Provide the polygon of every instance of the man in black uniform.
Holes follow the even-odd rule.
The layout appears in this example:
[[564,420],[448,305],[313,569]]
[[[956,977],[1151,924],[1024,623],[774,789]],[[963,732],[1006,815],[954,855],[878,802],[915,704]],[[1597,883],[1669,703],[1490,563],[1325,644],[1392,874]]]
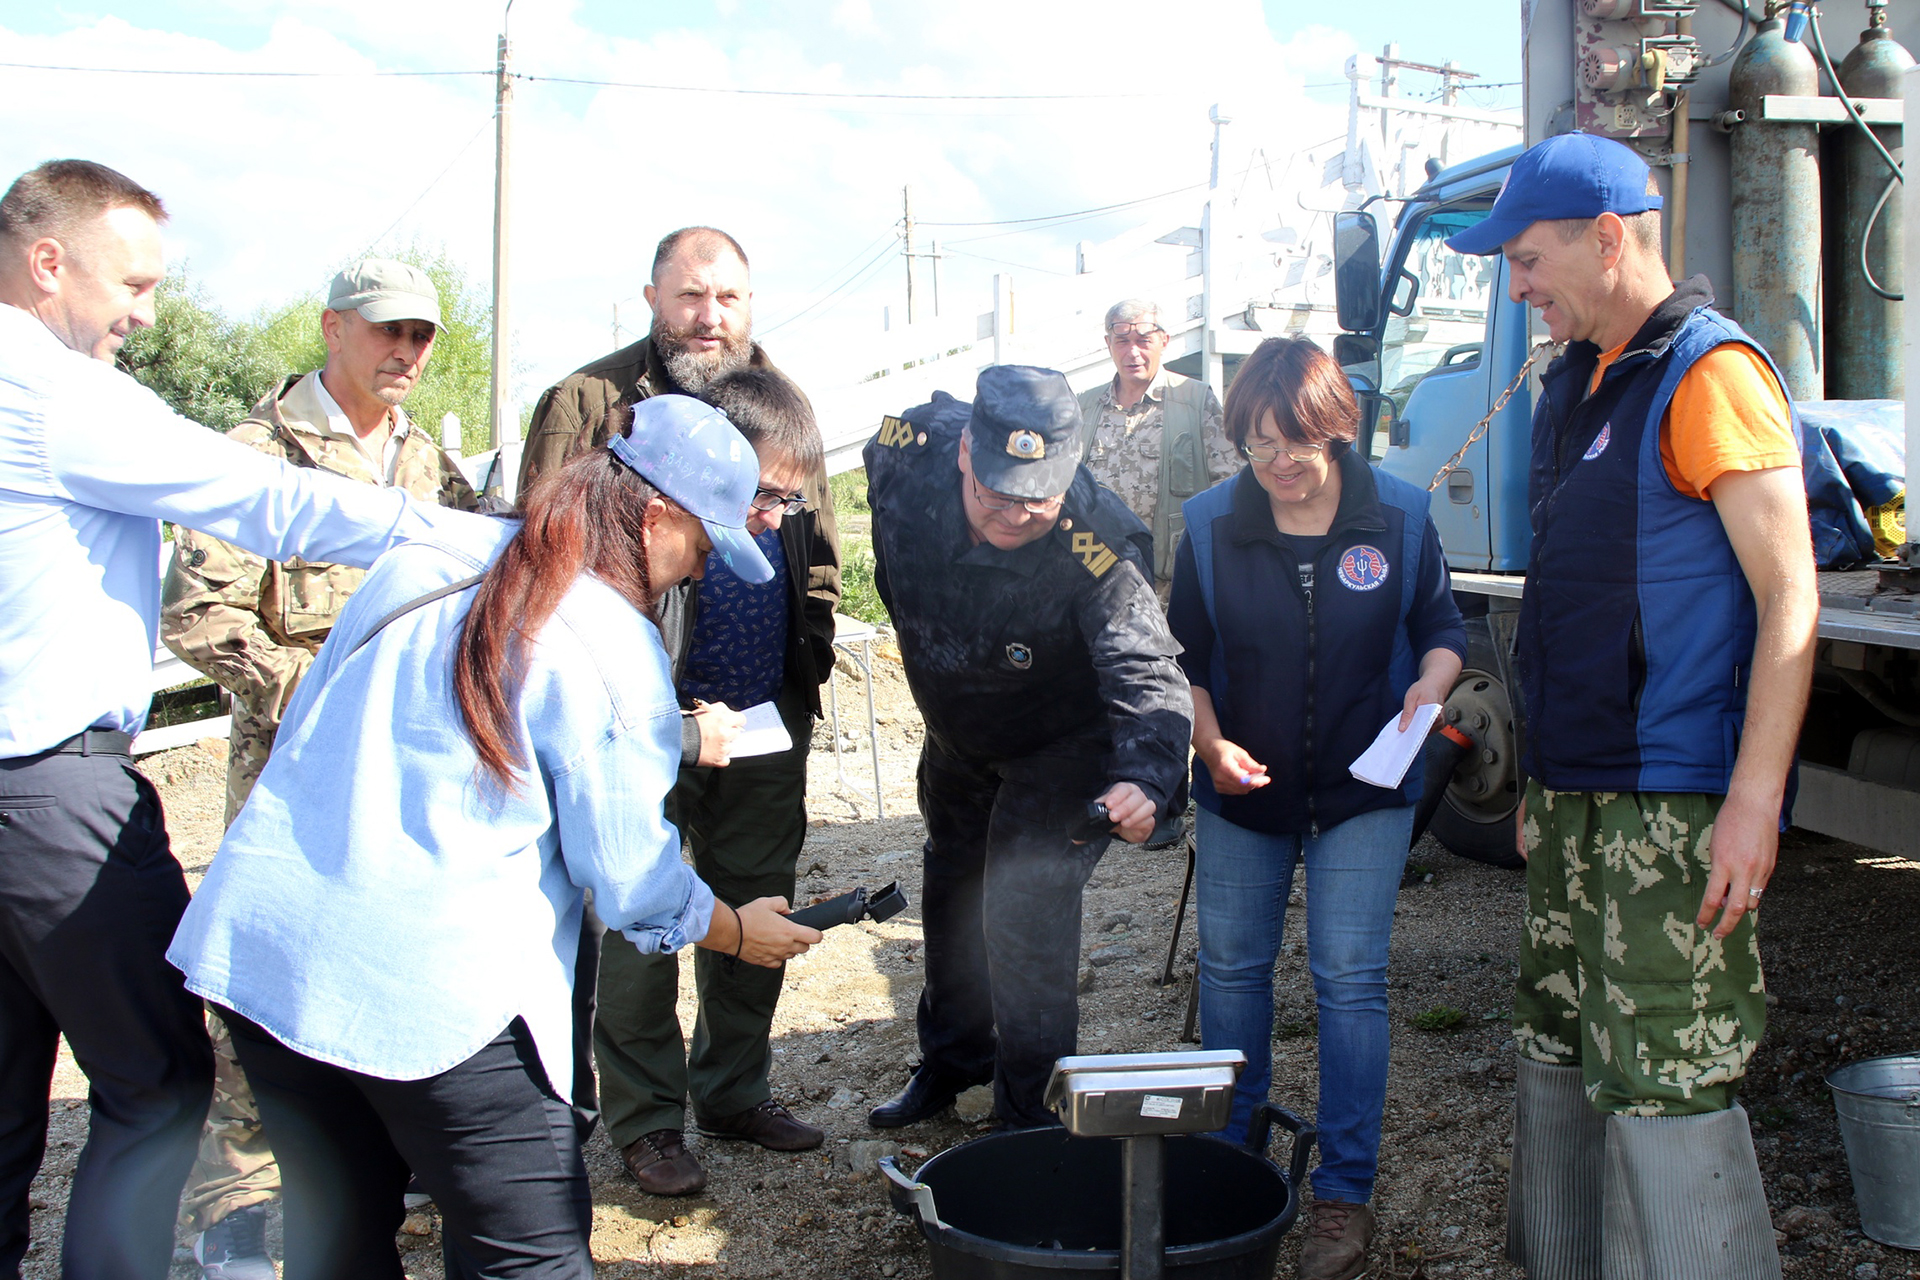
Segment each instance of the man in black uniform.
[[[1075,1052],[1081,891],[1112,836],[1144,841],[1184,780],[1191,729],[1191,695],[1151,586],[1152,540],[1142,523],[1080,465],[1078,403],[1060,373],[1015,365],[984,369],[971,407],[945,395],[885,423],[865,449],[878,587],[897,631],[909,683],[928,729],[919,770],[919,800],[927,829],[923,897],[926,967],[917,1025],[923,1059],[904,1091],[869,1115],[876,1128],[911,1124],[937,1113],[968,1087],[992,1080],[999,1119],[1015,1127],[1052,1123],[1042,1097],[1055,1058]],[[1108,820],[1089,824],[1089,802],[1104,803]]]

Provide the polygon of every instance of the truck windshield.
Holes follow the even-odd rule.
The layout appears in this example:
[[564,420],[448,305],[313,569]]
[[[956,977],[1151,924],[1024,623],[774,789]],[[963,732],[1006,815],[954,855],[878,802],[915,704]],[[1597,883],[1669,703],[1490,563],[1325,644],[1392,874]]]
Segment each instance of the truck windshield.
[[1480,358],[1494,275],[1490,259],[1460,254],[1446,247],[1445,240],[1486,217],[1489,209],[1453,206],[1426,215],[1400,242],[1405,248],[1389,290],[1393,308],[1383,329],[1380,356],[1380,384],[1403,409],[1414,386],[1436,368],[1472,364]]

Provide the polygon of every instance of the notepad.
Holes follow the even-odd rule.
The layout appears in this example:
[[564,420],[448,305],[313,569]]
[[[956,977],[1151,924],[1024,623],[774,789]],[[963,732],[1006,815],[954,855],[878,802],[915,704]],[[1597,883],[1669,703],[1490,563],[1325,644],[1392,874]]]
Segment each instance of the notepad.
[[732,744],[729,758],[736,759],[777,753],[788,750],[794,745],[774,702],[767,701],[748,708],[743,713],[745,720],[743,728]]
[[1442,708],[1439,704],[1422,704],[1416,708],[1409,727],[1403,732],[1399,727],[1399,714],[1390,719],[1366,751],[1349,766],[1351,775],[1364,782],[1387,789],[1398,788],[1414,760],[1419,757],[1427,737]]

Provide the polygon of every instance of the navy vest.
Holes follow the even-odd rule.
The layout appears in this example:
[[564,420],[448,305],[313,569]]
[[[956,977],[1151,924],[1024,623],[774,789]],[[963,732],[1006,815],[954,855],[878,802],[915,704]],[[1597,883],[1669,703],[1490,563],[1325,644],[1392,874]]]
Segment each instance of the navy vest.
[[1408,625],[1422,577],[1430,495],[1355,458],[1361,476],[1372,476],[1374,506],[1357,525],[1335,520],[1333,541],[1320,551],[1311,632],[1302,610],[1294,554],[1267,543],[1238,544],[1233,533],[1234,489],[1256,483],[1245,470],[1184,502],[1187,543],[1193,554],[1200,593],[1215,638],[1206,683],[1224,734],[1271,768],[1275,784],[1243,796],[1219,796],[1204,763],[1194,760],[1192,793],[1203,807],[1246,829],[1278,834],[1320,831],[1366,811],[1417,802],[1424,776],[1416,764],[1398,790],[1385,790],[1351,778],[1349,767],[1390,716],[1397,715],[1419,668]]
[[1585,394],[1600,353],[1591,343],[1578,343],[1548,370],[1533,425],[1529,494],[1532,547],[1516,647],[1528,724],[1525,768],[1548,789],[1572,791],[1668,791],[1725,794],[1737,753],[1756,629],[1755,604],[1715,507],[1675,490],[1661,460],[1659,427],[1678,383],[1695,361],[1718,345],[1737,341],[1770,358],[1737,324],[1710,309],[1707,290],[1688,281],[1656,311],[1590,396]]

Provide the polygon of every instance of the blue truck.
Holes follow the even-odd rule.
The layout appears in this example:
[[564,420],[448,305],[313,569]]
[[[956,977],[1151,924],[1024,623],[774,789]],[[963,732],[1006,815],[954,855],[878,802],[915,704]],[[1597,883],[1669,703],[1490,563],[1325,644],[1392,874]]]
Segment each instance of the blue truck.
[[[1470,655],[1445,714],[1474,743],[1453,769],[1431,829],[1456,854],[1515,866],[1513,817],[1525,782],[1519,759],[1527,729],[1514,696],[1510,656],[1530,544],[1526,494],[1531,416],[1543,357],[1526,378],[1519,375],[1545,333],[1525,305],[1511,301],[1503,258],[1466,258],[1445,248],[1445,239],[1486,216],[1519,146],[1438,171],[1405,199],[1372,201],[1336,217],[1334,267],[1341,333],[1332,346],[1363,398],[1362,446],[1382,468],[1424,488],[1438,476],[1432,509],[1469,627]],[[1839,246],[1848,227],[1835,170],[1785,198],[1828,202],[1832,218],[1815,251],[1816,283],[1782,301],[1743,275],[1738,247],[1755,196],[1741,185],[1750,170],[1775,187],[1782,179],[1738,150],[1779,141],[1764,130],[1802,128],[1816,136],[1815,158],[1833,165],[1849,134],[1874,126],[1898,148],[1902,103],[1884,96],[1855,100],[1862,122],[1818,85],[1767,82],[1779,59],[1797,69],[1800,50],[1781,48],[1792,4],[1768,4],[1768,21],[1733,6],[1661,4],[1659,0],[1539,0],[1527,6],[1527,138],[1579,127],[1624,138],[1647,154],[1667,194],[1668,232],[1679,279],[1688,260],[1714,280],[1720,304],[1758,336],[1783,315],[1800,327],[1761,341],[1812,353],[1815,374],[1831,363],[1834,344],[1883,352],[1882,379],[1861,399],[1829,400],[1830,382],[1806,383],[1782,360],[1830,489],[1837,482],[1856,519],[1904,489],[1904,374],[1898,301],[1875,313],[1882,331],[1852,328],[1854,299],[1835,296],[1842,275],[1856,269]],[[1822,572],[1816,684],[1801,742],[1796,824],[1904,859],[1920,858],[1920,604],[1905,559],[1841,553],[1817,535],[1826,562],[1852,566]],[[1612,39],[1622,58],[1665,47],[1685,82],[1602,92],[1592,82],[1596,49]],[[1859,455],[1875,460],[1878,479],[1844,493]],[[1888,41],[1883,7],[1871,5],[1863,44]],[[1874,243],[1883,274],[1898,282],[1898,253]],[[1853,235],[1900,240],[1899,218]],[[1734,66],[1717,71],[1703,52],[1725,44]],[[1657,42],[1686,36],[1693,48]]]

